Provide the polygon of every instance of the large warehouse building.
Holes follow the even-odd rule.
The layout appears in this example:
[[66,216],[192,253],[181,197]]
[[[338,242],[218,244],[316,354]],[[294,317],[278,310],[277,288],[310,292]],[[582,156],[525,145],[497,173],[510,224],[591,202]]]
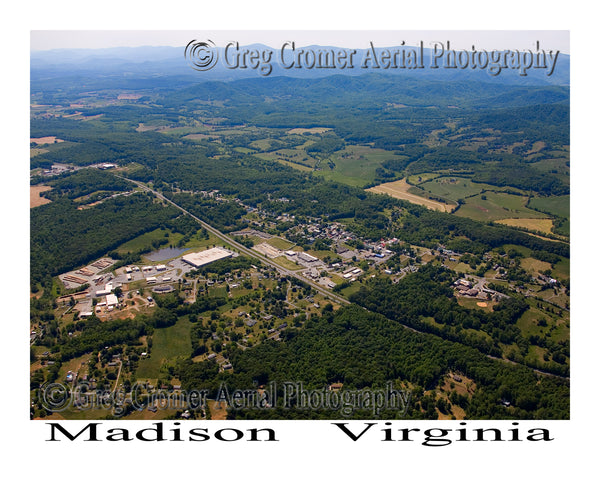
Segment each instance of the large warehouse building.
[[221,247],[216,247],[204,251],[191,253],[183,256],[182,259],[187,263],[193,266],[198,268],[211,263],[218,260],[234,256],[232,252]]

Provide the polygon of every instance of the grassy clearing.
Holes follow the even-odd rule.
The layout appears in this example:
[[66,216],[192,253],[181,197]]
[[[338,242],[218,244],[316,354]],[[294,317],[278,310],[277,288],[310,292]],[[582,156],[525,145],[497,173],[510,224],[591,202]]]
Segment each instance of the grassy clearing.
[[445,261],[444,264],[445,265],[450,269],[458,273],[473,273],[474,271],[468,264],[461,262],[455,262]]
[[266,241],[266,243],[272,246],[281,250],[287,250],[291,249],[294,245],[294,244],[286,240],[279,237],[273,237]]
[[405,179],[404,179],[393,182],[385,183],[368,189],[366,190],[376,193],[387,194],[395,198],[408,201],[412,203],[425,206],[429,209],[441,211],[450,212],[454,206],[425,198],[419,196],[408,192],[409,189],[413,187],[407,183]]
[[553,270],[553,276],[560,280],[568,280],[570,277],[570,259],[565,258],[556,263]]
[[327,161],[323,160],[320,165],[321,170],[316,173],[328,179],[354,186],[362,187],[374,181],[376,177],[376,169],[380,167],[383,161],[399,157],[390,152],[382,149],[378,149],[367,146],[353,145],[331,155],[330,159],[335,164],[335,168],[331,169],[328,165]]
[[436,178],[440,177],[440,174],[436,173],[424,173],[420,174],[412,175],[408,177],[407,178],[407,179],[409,183],[414,185],[418,185],[422,183],[427,182]]
[[52,202],[50,200],[39,195],[43,192],[51,190],[51,186],[41,185],[34,185],[30,187],[30,208],[32,208]]
[[150,379],[155,380],[159,378],[162,365],[173,361],[180,357],[188,357],[191,353],[191,344],[190,340],[191,324],[185,316],[178,320],[176,324],[170,327],[161,329],[155,329],[152,338],[153,343],[150,357],[140,361],[136,374],[137,379]]
[[486,188],[491,186],[483,184],[478,184],[471,181],[471,180],[459,177],[438,177],[420,184],[420,187],[426,192],[432,195],[450,200],[455,202],[459,199],[475,195],[482,192]]
[[256,140],[251,143],[250,142],[250,147],[260,150],[267,150],[271,148],[272,148],[272,140],[270,139],[259,139],[261,140]]
[[569,337],[568,319],[564,318],[559,318],[533,306],[532,306],[517,320],[516,325],[525,337],[535,335],[552,338],[555,341],[567,340]]
[[303,266],[297,265],[283,256],[280,256],[270,260],[289,270],[300,270],[304,268]]
[[152,243],[163,239],[167,238],[169,242],[160,248],[164,248],[175,245],[183,236],[177,233],[173,233],[168,229],[162,230],[159,228],[143,234],[121,245],[117,248],[117,252],[124,254],[129,252],[131,253],[147,249],[153,249]]
[[286,133],[290,135],[297,134],[301,135],[305,133],[316,134],[321,134],[323,133],[331,130],[331,128],[325,127],[314,127],[310,128],[295,128],[288,131]]
[[345,297],[347,298],[351,295],[359,291],[361,284],[357,281],[352,283],[351,284],[351,285],[343,289],[342,289],[340,293]]
[[464,204],[455,212],[456,215],[466,217],[485,222],[513,218],[546,218],[545,214],[530,209],[525,206],[527,202],[527,197],[520,196],[507,193],[497,192],[487,192],[483,195],[479,195],[472,197],[466,199]]
[[552,219],[534,218],[507,218],[505,219],[497,220],[496,223],[504,224],[504,225],[522,228],[533,231],[537,231],[542,232],[548,234],[552,234],[553,221]]
[[530,258],[525,258],[521,260],[521,267],[526,271],[532,275],[536,275],[545,271],[551,269],[551,264],[547,262],[542,261],[529,257]]
[[208,293],[209,297],[222,298],[228,298],[228,293],[226,287],[224,286],[215,287],[213,286],[214,287],[209,287],[209,291]]
[[464,307],[472,309],[481,310],[488,312],[493,312],[493,306],[497,303],[492,301],[482,301],[477,299],[471,298],[461,297],[457,297],[458,304]]
[[[122,254],[137,252],[141,250],[156,250],[153,246],[153,242],[165,239],[169,242],[159,247],[160,248],[177,247],[183,236],[181,233],[175,233],[168,229],[163,230],[159,228],[143,234],[119,246],[116,251]],[[227,245],[227,244],[209,233],[209,239],[199,238],[195,235],[187,242],[183,246],[183,248],[197,248],[206,247],[214,245]]]
[[566,218],[570,218],[570,195],[563,195],[565,196],[545,197],[534,197],[529,202],[530,206],[544,212]]
[[64,140],[60,139],[55,136],[45,136],[47,137],[31,138],[30,139],[30,143],[34,143],[37,145],[44,145],[64,142]]
[[272,152],[264,152],[255,154],[256,157],[266,160],[272,161],[276,161],[283,164],[302,171],[312,171],[317,162],[315,158],[311,157],[302,150],[298,149],[282,149]]

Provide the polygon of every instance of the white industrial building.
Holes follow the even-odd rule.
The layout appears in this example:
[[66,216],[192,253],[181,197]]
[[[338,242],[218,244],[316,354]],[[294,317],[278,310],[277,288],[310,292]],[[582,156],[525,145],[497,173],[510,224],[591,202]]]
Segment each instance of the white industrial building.
[[106,297],[106,303],[107,307],[114,306],[118,305],[118,300],[116,295],[114,294],[108,294]]
[[299,254],[298,252],[298,258],[306,262],[313,262],[318,260],[319,259],[315,257],[304,252],[300,252]]
[[211,263],[215,261],[223,259],[232,257],[233,253],[223,248],[219,247],[215,247],[210,249],[198,252],[191,253],[183,256],[182,259],[185,262],[193,266],[198,268]]

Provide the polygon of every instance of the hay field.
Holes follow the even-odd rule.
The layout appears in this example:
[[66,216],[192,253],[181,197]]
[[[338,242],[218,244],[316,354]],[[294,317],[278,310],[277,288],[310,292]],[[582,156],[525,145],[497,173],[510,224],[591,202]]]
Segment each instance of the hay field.
[[451,212],[454,206],[425,198],[407,192],[412,186],[407,183],[405,179],[397,181],[381,184],[366,190],[376,193],[386,194],[399,199],[408,201],[412,203],[424,206],[429,209],[445,212]]
[[40,196],[40,193],[51,190],[51,186],[41,185],[34,185],[30,187],[30,208],[32,208],[52,202],[50,200],[44,197]]

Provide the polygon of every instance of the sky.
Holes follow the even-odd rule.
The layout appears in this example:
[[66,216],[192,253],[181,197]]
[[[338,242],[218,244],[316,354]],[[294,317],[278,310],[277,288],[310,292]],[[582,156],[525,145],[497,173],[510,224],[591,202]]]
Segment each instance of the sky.
[[422,41],[425,47],[432,47],[434,42],[451,42],[452,49],[470,49],[474,46],[479,50],[506,49],[535,50],[538,41],[540,49],[558,51],[566,54],[570,52],[569,32],[564,30],[408,30],[230,30],[198,30],[32,30],[30,49],[36,51],[67,48],[97,48],[151,46],[168,46],[183,47],[192,39],[210,39],[218,46],[224,46],[231,41],[236,41],[243,45],[259,43],[275,48],[287,41],[295,41],[298,46],[321,45],[354,48],[367,48],[371,40],[376,47],[388,47],[402,45],[416,45]]

